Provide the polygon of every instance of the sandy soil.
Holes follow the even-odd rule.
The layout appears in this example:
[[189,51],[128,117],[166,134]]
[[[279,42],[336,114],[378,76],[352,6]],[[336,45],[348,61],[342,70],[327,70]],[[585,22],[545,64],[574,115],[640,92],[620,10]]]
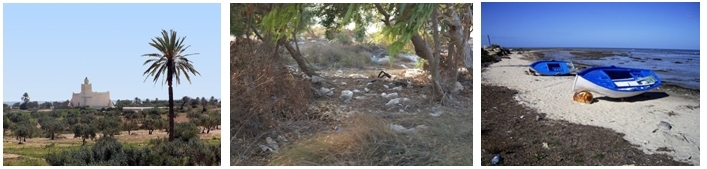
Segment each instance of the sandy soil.
[[[520,92],[514,97],[522,104],[546,114],[548,119],[564,120],[569,122],[609,128],[621,133],[625,134],[624,139],[635,145],[639,145],[641,150],[648,154],[663,153],[672,156],[677,160],[699,165],[700,156],[699,123],[699,97],[683,93],[678,93],[660,89],[649,93],[649,97],[636,97],[623,101],[608,99],[594,93],[595,102],[589,105],[572,101],[572,87],[574,76],[529,76],[524,73],[531,61],[522,59],[524,55],[512,54],[509,59],[504,59],[500,62],[490,65],[483,75],[482,80],[484,84],[506,86]],[[663,121],[669,123],[671,128],[662,127],[658,125]],[[665,146],[671,151],[664,151]]]

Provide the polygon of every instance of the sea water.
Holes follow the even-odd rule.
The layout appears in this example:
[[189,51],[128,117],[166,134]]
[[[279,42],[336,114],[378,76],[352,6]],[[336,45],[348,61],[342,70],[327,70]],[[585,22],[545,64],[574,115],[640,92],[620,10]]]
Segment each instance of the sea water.
[[[619,67],[640,68],[652,70],[659,76],[664,83],[677,85],[686,88],[699,90],[700,76],[700,50],[694,50],[658,49],[608,49],[588,48],[586,49],[565,49],[551,50],[543,52],[545,59],[565,60],[580,64],[594,66],[609,66],[613,65]],[[595,50],[609,52],[613,55],[602,57],[585,57],[573,55],[573,51],[580,52],[585,52],[591,50]]]

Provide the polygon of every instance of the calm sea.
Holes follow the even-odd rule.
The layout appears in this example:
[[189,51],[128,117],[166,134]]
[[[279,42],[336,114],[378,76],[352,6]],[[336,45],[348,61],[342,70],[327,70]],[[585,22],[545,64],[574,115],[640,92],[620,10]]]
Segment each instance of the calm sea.
[[694,50],[653,49],[610,49],[590,48],[578,49],[574,48],[570,49],[568,48],[564,49],[560,49],[553,49],[542,52],[545,56],[545,59],[568,60],[580,64],[594,66],[609,66],[613,65],[621,67],[641,68],[653,70],[665,83],[672,84],[687,88],[699,90],[700,76],[700,50]]

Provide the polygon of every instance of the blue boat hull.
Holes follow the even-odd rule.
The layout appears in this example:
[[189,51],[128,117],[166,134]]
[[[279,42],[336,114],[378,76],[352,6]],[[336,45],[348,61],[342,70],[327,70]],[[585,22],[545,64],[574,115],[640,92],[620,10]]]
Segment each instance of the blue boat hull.
[[534,62],[529,66],[532,71],[536,72],[536,74],[546,76],[551,76],[566,75],[570,74],[573,69],[572,66],[565,61],[545,60],[542,60]]
[[635,96],[659,87],[662,83],[661,79],[651,70],[645,69],[630,68],[610,66],[601,66],[599,67],[594,67],[586,69],[577,73],[573,89],[575,92],[584,91],[589,91],[594,92],[613,98],[622,98]]

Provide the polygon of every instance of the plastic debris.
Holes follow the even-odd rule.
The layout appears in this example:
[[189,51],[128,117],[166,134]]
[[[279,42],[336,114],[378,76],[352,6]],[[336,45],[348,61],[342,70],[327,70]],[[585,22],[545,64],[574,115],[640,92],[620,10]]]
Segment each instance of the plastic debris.
[[497,165],[501,163],[502,159],[500,155],[501,154],[498,154],[496,155],[492,158],[491,163],[493,165]]

